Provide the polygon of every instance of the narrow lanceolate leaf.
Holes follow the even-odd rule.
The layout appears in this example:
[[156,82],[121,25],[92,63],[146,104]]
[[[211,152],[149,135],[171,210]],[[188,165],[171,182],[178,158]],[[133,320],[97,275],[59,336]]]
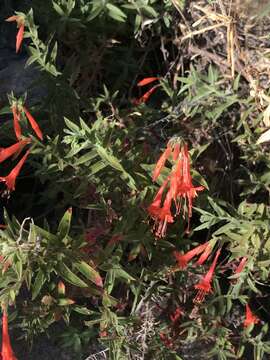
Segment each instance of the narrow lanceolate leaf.
[[109,3],[105,5],[109,11],[109,16],[114,19],[118,21],[124,22],[125,21],[127,17],[125,13],[119,8],[112,4]]
[[32,290],[32,300],[34,300],[38,295],[39,294],[42,287],[45,282],[46,278],[42,270],[39,270],[39,271],[35,279]]
[[65,280],[74,285],[78,287],[85,288],[89,286],[75,274],[63,263],[60,263],[58,269],[59,273]]
[[113,155],[108,153],[106,149],[99,145],[96,145],[96,149],[98,154],[105,163],[107,163],[112,167],[122,172],[126,172],[125,171],[123,167],[117,158]]
[[64,238],[68,235],[70,227],[71,220],[72,214],[72,208],[69,208],[65,213],[62,219],[61,220],[59,225],[57,234],[59,238],[63,239]]
[[86,308],[86,307],[76,305],[73,307],[73,311],[74,311],[80,314],[88,316],[93,314],[93,311]]
[[98,286],[101,287],[103,286],[103,282],[101,277],[98,272],[89,265],[84,261],[81,261],[74,264],[77,270],[80,272],[88,279]]
[[94,159],[97,155],[96,151],[92,150],[93,151],[90,151],[79,158],[74,164],[74,166],[77,166],[85,163],[90,161]]
[[100,145],[96,145],[96,150],[98,154],[101,158],[104,163],[121,172],[122,172],[123,176],[123,178],[128,180],[127,184],[132,190],[136,190],[136,185],[134,180],[132,176],[127,172],[119,161],[115,156],[111,154],[104,148]]

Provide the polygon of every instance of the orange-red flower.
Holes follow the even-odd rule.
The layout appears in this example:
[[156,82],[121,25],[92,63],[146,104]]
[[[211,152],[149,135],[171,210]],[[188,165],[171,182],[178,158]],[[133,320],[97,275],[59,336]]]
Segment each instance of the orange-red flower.
[[11,108],[13,115],[13,125],[16,137],[19,141],[21,138],[21,127],[19,123],[20,119],[20,112],[19,112],[16,104],[13,104]]
[[145,103],[156,89],[160,86],[158,85],[156,85],[151,88],[138,99],[137,98],[134,102],[135,105],[138,105],[142,103]]
[[142,87],[140,86],[144,86],[157,80],[159,80],[159,78],[157,77],[148,77],[143,79],[137,83],[137,86]]
[[209,243],[207,242],[203,244],[196,247],[189,251],[185,254],[181,254],[175,250],[174,255],[178,263],[179,268],[183,269],[186,268],[189,262],[190,261],[196,256],[201,253],[208,247]]
[[153,201],[149,207],[147,209],[148,212],[153,219],[155,219],[158,215],[161,209],[162,196],[165,189],[168,183],[168,179],[166,179],[158,191]]
[[247,327],[253,324],[255,324],[259,322],[260,320],[257,316],[253,314],[248,304],[246,304],[246,317],[244,323],[244,327]]
[[[190,162],[188,149],[185,144],[181,149],[180,144],[171,142],[169,142],[165,151],[160,157],[155,167],[152,177],[153,181],[157,180],[168,158],[171,156],[176,163],[166,181],[169,185],[163,207],[161,207],[162,197],[165,190],[164,183],[158,192],[152,204],[148,207],[148,211],[154,219],[162,219],[164,216],[166,226],[168,222],[173,222],[173,217],[177,216],[180,212],[183,200],[185,204],[184,211],[184,216],[187,207],[188,226],[185,232],[189,232],[190,219],[192,215],[192,211],[193,201],[199,191],[205,190],[203,186],[199,186],[195,187],[192,183],[192,179],[190,169]],[[172,199],[175,204],[175,211],[172,216],[171,212]],[[161,236],[165,236],[165,226],[163,230],[156,232]],[[166,207],[164,206],[166,201]]]
[[[138,99],[137,98],[134,102],[135,105],[140,105],[138,104],[144,103],[148,100],[151,95],[160,85],[158,84],[152,87]],[[138,85],[139,87],[147,85],[159,79],[158,77],[148,77],[143,79],[137,83],[137,87]]]
[[148,212],[153,219],[155,220],[154,229],[156,230],[155,233],[157,237],[164,237],[166,232],[168,222],[169,223],[173,223],[173,217],[171,213],[171,208],[172,198],[171,193],[169,190],[167,193],[162,207],[161,205],[163,192],[167,184],[168,180],[165,180],[165,181],[159,190],[151,205],[148,208]]
[[16,38],[16,53],[20,52],[18,51],[20,50],[24,35],[24,28],[25,24],[24,22],[24,18],[21,16],[14,15],[5,20],[9,22],[16,21],[17,23],[17,25],[19,28]]
[[6,310],[3,310],[2,325],[2,341],[1,360],[17,360],[17,359],[14,354],[11,346],[9,334],[8,329],[8,319],[7,315]]
[[214,272],[219,255],[220,255],[221,249],[219,249],[216,253],[214,260],[208,272],[207,273],[200,282],[200,283],[195,285],[195,288],[198,289],[198,292],[194,300],[194,302],[202,302],[204,299],[206,294],[212,291],[211,284],[214,273]]
[[14,101],[12,104],[11,108],[13,115],[13,119],[14,129],[17,139],[20,140],[21,138],[21,127],[19,122],[21,117],[21,114],[24,113],[30,124],[37,136],[40,140],[43,140],[43,135],[41,130],[39,126],[34,118],[30,113],[26,107],[19,104]]
[[212,244],[210,243],[208,243],[206,248],[205,248],[203,252],[199,258],[197,262],[198,265],[203,265],[204,263],[208,258],[212,251]]
[[39,139],[42,140],[43,140],[43,135],[41,131],[39,126],[34,118],[29,112],[25,106],[24,105],[23,110],[26,116],[29,121],[32,128],[36,134]]
[[165,334],[164,332],[160,332],[159,335],[162,342],[167,348],[171,348],[173,347],[173,343],[169,336],[170,335]]
[[6,177],[0,177],[0,182],[5,182],[5,183],[7,187],[10,192],[14,190],[15,190],[15,185],[17,176],[19,175],[20,171],[26,160],[30,152],[30,150],[29,149],[26,153],[17,164]]
[[189,156],[188,149],[187,145],[185,145],[182,151],[183,162],[182,175],[181,180],[179,183],[178,192],[177,197],[181,199],[182,198],[187,199],[188,205],[187,203],[188,209],[188,226],[186,232],[189,233],[190,219],[192,215],[192,211],[193,199],[198,196],[197,195],[198,190],[199,191],[203,191],[204,187],[202,186],[194,187],[192,183],[192,179],[190,171],[190,161]]
[[245,266],[248,259],[246,258],[248,257],[242,257],[242,258],[235,271],[234,274],[238,274],[242,272]]
[[170,315],[170,319],[172,322],[174,324],[179,321],[180,318],[183,313],[182,309],[179,307]]
[[172,152],[172,148],[171,148],[170,144],[168,144],[166,149],[164,153],[162,154],[157,162],[153,172],[152,179],[154,181],[156,181],[160,174],[165,164],[167,159],[168,159]]
[[0,148],[0,163],[4,161],[8,158],[17,153],[20,153],[24,146],[32,140],[29,139],[24,139],[6,148]]

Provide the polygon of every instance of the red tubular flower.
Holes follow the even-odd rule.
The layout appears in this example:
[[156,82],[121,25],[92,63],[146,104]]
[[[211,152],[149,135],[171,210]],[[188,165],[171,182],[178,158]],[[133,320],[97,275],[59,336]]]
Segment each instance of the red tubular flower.
[[137,99],[134,101],[135,105],[138,105],[142,103],[145,103],[149,98],[152,94],[160,85],[156,85],[151,88],[144,94],[138,99]]
[[17,164],[6,177],[0,177],[0,182],[5,182],[9,192],[15,190],[15,185],[16,179],[30,152],[30,150],[29,149],[26,153]]
[[234,274],[238,274],[242,272],[245,266],[248,259],[246,258],[248,257],[243,257],[240,262],[235,271]]
[[201,265],[205,264],[204,263],[208,258],[212,251],[212,247],[211,243],[208,243],[206,248],[204,250],[197,262],[196,264]]
[[153,173],[152,178],[153,181],[157,181],[156,180],[159,176],[165,164],[167,159],[168,159],[172,152],[172,149],[170,145],[168,144],[166,149],[164,153],[160,156],[159,160],[158,160]]
[[246,317],[243,325],[245,326],[243,327],[247,327],[253,324],[255,324],[259,322],[261,320],[258,317],[253,314],[248,304],[246,304]]
[[168,335],[162,332],[160,332],[159,335],[162,342],[167,348],[171,348],[173,347],[173,343],[171,339],[170,339]]
[[195,288],[199,290],[194,300],[194,302],[202,302],[204,299],[206,294],[212,291],[211,284],[212,279],[214,274],[214,272],[219,255],[220,255],[221,249],[219,249],[216,253],[214,260],[209,270],[205,276],[203,278],[200,283],[195,285]]
[[186,232],[189,233],[190,219],[192,215],[192,211],[193,199],[197,196],[197,192],[199,191],[203,191],[204,187],[202,186],[194,187],[192,183],[192,179],[190,171],[190,161],[189,156],[188,149],[187,145],[185,145],[182,151],[182,155],[183,159],[182,178],[180,183],[179,184],[178,193],[178,197],[187,199],[188,203],[188,226]]
[[8,319],[7,315],[6,310],[3,311],[2,324],[2,347],[1,356],[2,354],[1,360],[17,360],[17,359],[14,354],[11,346],[9,334],[8,329]]
[[150,216],[154,219],[156,218],[161,210],[161,206],[162,196],[165,189],[167,185],[168,181],[168,179],[164,181],[164,182],[158,191],[153,201],[149,207],[148,206],[147,210]]
[[170,315],[170,319],[173,323],[174,324],[179,320],[183,312],[182,312],[181,308],[178,307],[173,314]]
[[174,147],[173,155],[173,159],[175,162],[178,158],[180,153],[180,144],[178,143],[176,143]]
[[179,268],[184,269],[187,267],[189,260],[190,262],[193,258],[194,257],[201,253],[208,247],[209,243],[207,242],[203,244],[196,247],[189,251],[185,254],[181,254],[175,250],[174,255],[178,263]]
[[[189,232],[190,220],[192,213],[193,199],[197,196],[197,192],[204,190],[204,186],[193,186],[190,168],[190,162],[188,149],[186,145],[181,148],[179,143],[173,144],[171,140],[168,144],[166,149],[157,162],[152,177],[153,181],[156,181],[160,174],[168,158],[171,156],[176,163],[167,179],[166,185],[169,181],[169,187],[163,207],[161,208],[162,195],[165,190],[165,187],[160,188],[159,192],[151,205],[149,206],[148,211],[152,217],[159,220],[159,226],[157,232],[158,236],[164,236],[167,223],[173,222],[173,216],[179,215],[183,201],[186,205],[184,208],[184,217],[186,208],[187,210],[188,225],[186,231]],[[171,203],[173,199],[175,206],[175,211],[173,215],[171,213]],[[204,262],[207,258],[207,253],[203,254],[205,258]],[[160,229],[164,224],[164,228],[161,232]],[[162,226],[162,221],[164,221]]]
[[19,28],[16,38],[16,53],[18,53],[21,47],[24,35],[24,20],[21,16],[17,16],[16,15],[12,16],[5,20],[8,22],[16,21]]
[[29,121],[32,128],[36,134],[39,139],[42,140],[43,140],[43,135],[39,127],[39,126],[34,118],[29,112],[26,107],[23,107],[23,110],[26,116]]
[[14,154],[21,151],[25,145],[31,141],[30,139],[24,139],[6,148],[0,148],[0,163],[4,161],[8,158],[12,156]]
[[166,233],[168,223],[173,223],[174,221],[173,217],[171,213],[171,206],[172,198],[171,193],[172,192],[168,191],[163,206],[157,214],[156,217],[156,221],[158,225],[155,227],[157,228],[156,233],[155,233],[157,237],[164,237]]
[[148,77],[143,79],[137,83],[137,86],[142,87],[140,86],[144,86],[157,80],[159,80],[159,78],[157,77]]
[[21,24],[19,27],[19,28],[16,38],[16,53],[18,53],[21,47],[22,41],[23,41],[24,33],[24,24]]
[[19,141],[21,138],[21,128],[19,122],[20,118],[20,114],[16,105],[14,104],[11,109],[13,114],[13,125],[16,137]]

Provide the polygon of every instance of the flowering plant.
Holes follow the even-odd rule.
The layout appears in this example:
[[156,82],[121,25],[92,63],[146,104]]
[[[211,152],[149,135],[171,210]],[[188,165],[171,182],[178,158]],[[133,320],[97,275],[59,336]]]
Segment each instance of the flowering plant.
[[[217,12],[221,2],[213,0],[206,9],[199,4],[190,5],[190,15],[184,1],[60,0],[49,2],[34,0],[30,4],[21,2],[13,13],[10,5],[2,25],[14,32],[14,40],[10,45],[18,60],[27,57],[26,66],[36,75],[33,83],[22,94],[15,86],[7,96],[0,114],[3,118],[0,131],[0,181],[3,209],[0,230],[0,300],[2,312],[2,360],[21,360],[13,327],[17,327],[25,348],[44,332],[54,335],[61,344],[72,349],[76,358],[89,358],[89,344],[93,344],[110,359],[178,359],[191,357],[190,350],[199,346],[198,359],[249,359],[251,347],[256,360],[270,353],[268,330],[268,299],[270,242],[269,177],[270,164],[268,146],[256,142],[255,137],[265,130],[261,123],[262,91],[259,87],[256,99],[247,88],[248,71],[233,67],[233,53],[218,67],[212,64],[216,58],[213,52],[202,49],[194,56],[197,44],[193,37],[205,34],[202,30],[191,31],[209,18],[214,23],[206,28],[213,33],[228,25],[227,37],[222,32],[220,38],[228,40],[232,50],[232,34],[236,34],[236,19],[233,11],[226,21],[220,25],[217,21],[226,17]],[[188,24],[198,11],[204,14],[193,24]],[[223,70],[228,62],[239,75]],[[61,331],[54,334],[54,323],[59,323]],[[234,64],[242,64],[243,57]]]

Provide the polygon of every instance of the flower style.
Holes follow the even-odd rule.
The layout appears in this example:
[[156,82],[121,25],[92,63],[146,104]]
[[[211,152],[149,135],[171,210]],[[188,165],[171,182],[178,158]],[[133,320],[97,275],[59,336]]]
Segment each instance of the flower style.
[[243,325],[245,326],[243,327],[247,327],[253,324],[255,324],[259,322],[260,320],[257,316],[253,314],[248,304],[246,304],[246,317]]
[[209,245],[209,243],[207,242],[203,244],[196,247],[189,251],[185,254],[181,254],[175,250],[174,255],[178,263],[178,267],[182,269],[185,269],[190,261],[196,256],[201,253],[205,251]]
[[218,258],[220,254],[221,250],[222,249],[218,249],[218,251],[217,251],[213,262],[210,268],[207,273],[203,278],[200,283],[195,285],[195,288],[198,289],[198,292],[194,300],[194,302],[198,302],[198,303],[202,302],[205,298],[206,294],[212,291],[211,284]]
[[6,310],[3,310],[2,325],[2,345],[1,356],[2,354],[1,360],[17,360],[17,359],[14,354],[11,346],[9,334],[8,329],[8,319]]
[[16,21],[19,28],[16,38],[16,53],[18,53],[21,47],[24,35],[25,19],[21,16],[16,15],[12,16],[5,20],[8,22]]
[[15,185],[17,176],[19,175],[20,171],[26,160],[30,152],[30,150],[29,149],[17,164],[6,177],[0,177],[0,182],[5,182],[9,192],[14,191],[15,189]]

